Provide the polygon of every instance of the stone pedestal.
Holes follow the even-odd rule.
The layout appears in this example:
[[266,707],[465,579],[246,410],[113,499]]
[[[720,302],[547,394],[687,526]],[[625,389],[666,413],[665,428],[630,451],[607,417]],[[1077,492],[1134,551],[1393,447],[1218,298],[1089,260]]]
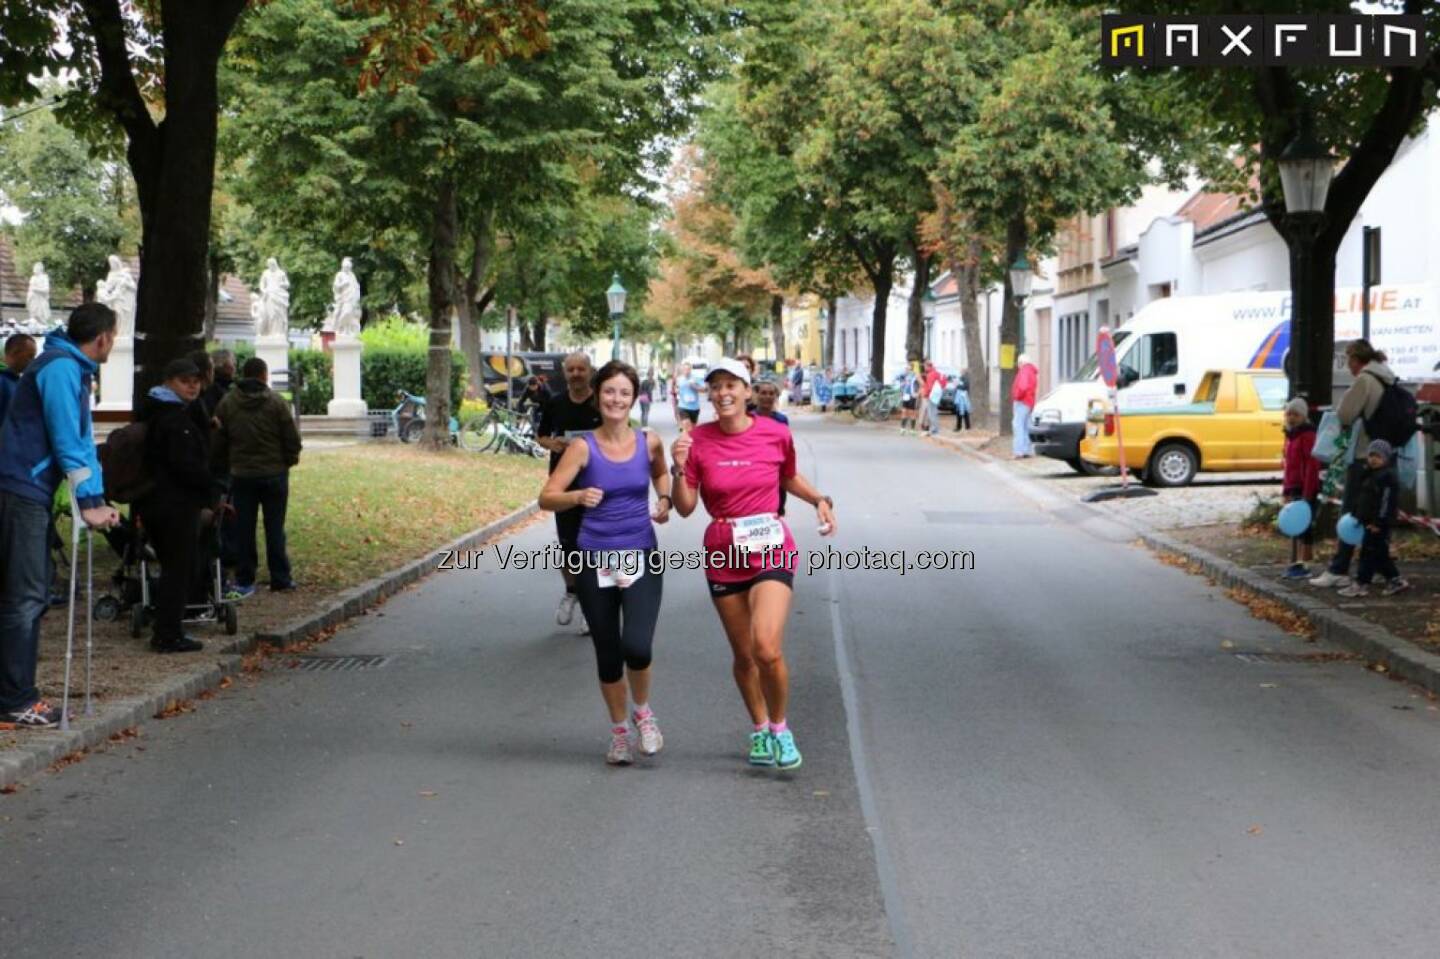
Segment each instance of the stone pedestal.
[[256,356],[265,362],[273,379],[278,372],[288,371],[288,355],[289,345],[287,337],[281,335],[259,336],[256,341]]
[[362,417],[367,415],[367,406],[361,395],[361,361],[362,345],[358,338],[350,336],[336,336],[332,344],[334,398],[328,404],[327,411],[330,416],[343,417]]
[[133,407],[133,390],[135,363],[135,339],[129,336],[116,338],[107,361],[100,366],[100,398],[94,409],[101,411],[130,411]]

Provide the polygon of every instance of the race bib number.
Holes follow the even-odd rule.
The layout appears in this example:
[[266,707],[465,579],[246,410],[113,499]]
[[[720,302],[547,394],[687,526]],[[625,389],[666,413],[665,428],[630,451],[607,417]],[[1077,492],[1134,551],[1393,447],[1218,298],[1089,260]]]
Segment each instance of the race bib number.
[[629,553],[622,554],[616,568],[597,568],[597,585],[601,588],[617,587],[621,589],[627,588],[643,577],[645,570],[644,555],[642,551],[634,551],[633,554]]
[[769,514],[759,514],[752,516],[739,518],[732,521],[733,545],[739,549],[746,551],[762,551],[781,548],[784,544],[784,526],[778,518]]

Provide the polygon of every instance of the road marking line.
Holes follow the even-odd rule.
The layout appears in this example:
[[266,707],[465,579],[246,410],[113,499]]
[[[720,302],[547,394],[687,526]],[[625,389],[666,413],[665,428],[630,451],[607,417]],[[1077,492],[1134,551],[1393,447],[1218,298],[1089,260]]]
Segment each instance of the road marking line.
[[832,630],[838,675],[846,719],[847,736],[864,822],[873,847],[884,906],[897,956],[906,959],[914,955],[912,941],[899,887],[898,875],[880,824],[875,794],[868,771],[868,766],[860,728],[858,695],[846,645],[840,613],[839,572],[831,569],[829,577],[829,594]]

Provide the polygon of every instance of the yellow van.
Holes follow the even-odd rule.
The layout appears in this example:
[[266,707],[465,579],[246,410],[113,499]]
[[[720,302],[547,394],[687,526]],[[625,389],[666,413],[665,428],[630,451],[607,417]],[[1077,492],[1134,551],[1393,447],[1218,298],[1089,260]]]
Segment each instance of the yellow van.
[[1137,470],[1148,484],[1170,488],[1190,484],[1198,472],[1281,470],[1283,452],[1283,411],[1288,391],[1288,381],[1281,371],[1206,371],[1189,405],[1121,412],[1118,423],[1106,400],[1092,400],[1080,452],[1083,461],[1103,466],[1119,466],[1119,439],[1123,439],[1126,465]]

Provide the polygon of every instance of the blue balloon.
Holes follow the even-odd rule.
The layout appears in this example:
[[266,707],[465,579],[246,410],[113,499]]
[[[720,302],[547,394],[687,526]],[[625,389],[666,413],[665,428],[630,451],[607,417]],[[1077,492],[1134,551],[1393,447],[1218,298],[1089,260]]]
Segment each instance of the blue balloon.
[[1364,527],[1354,515],[1347,513],[1342,516],[1337,524],[1337,536],[1342,542],[1356,547],[1362,543],[1365,531]]
[[1309,504],[1301,499],[1287,504],[1279,511],[1277,519],[1278,528],[1283,535],[1292,538],[1302,536],[1310,526],[1312,518],[1312,512]]

